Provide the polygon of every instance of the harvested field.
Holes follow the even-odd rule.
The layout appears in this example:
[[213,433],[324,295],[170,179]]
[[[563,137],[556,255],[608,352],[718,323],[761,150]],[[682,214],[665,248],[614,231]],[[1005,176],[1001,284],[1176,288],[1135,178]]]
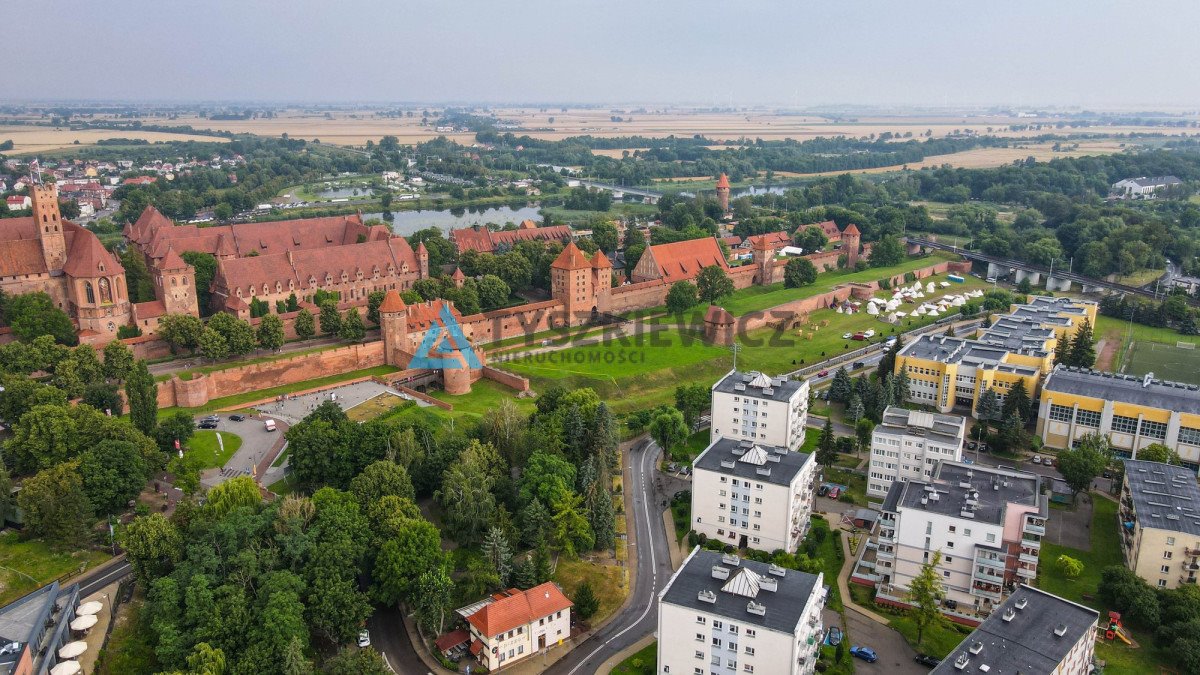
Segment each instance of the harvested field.
[[170,141],[227,142],[225,138],[201,135],[132,130],[104,130],[98,129],[76,130],[36,126],[10,125],[0,125],[0,141],[13,140],[14,149],[6,153],[16,155],[41,153],[65,148],[76,147],[75,141],[79,141],[79,146],[91,146],[102,140],[117,138],[142,139],[152,143]]

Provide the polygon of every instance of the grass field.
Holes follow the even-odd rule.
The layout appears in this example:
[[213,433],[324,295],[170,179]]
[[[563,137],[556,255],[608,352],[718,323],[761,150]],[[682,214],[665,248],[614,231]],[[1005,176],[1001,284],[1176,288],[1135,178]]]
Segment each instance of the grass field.
[[1170,344],[1145,341],[1134,341],[1125,354],[1123,373],[1140,376],[1152,372],[1158,378],[1200,385],[1200,349],[1186,349]]
[[149,626],[142,625],[143,597],[137,593],[116,621],[106,646],[100,653],[95,672],[101,675],[124,675],[130,673],[147,673],[156,672],[160,670],[155,654],[151,631]]
[[[1186,342],[1200,346],[1200,336],[1186,336],[1173,329],[1148,326],[1106,316],[1097,316],[1094,333],[1097,340],[1103,339],[1106,343],[1103,351],[1098,356],[1096,365],[1097,369],[1140,374],[1126,369],[1130,348],[1134,343],[1159,343],[1173,346],[1178,342]],[[1190,367],[1193,373],[1198,366],[1194,365]]]
[[357,422],[368,421],[388,412],[398,406],[405,404],[408,400],[391,393],[382,393],[351,408],[347,412],[347,417],[351,420]]
[[[187,444],[187,454],[200,458],[198,469],[221,468],[233,455],[242,443],[241,437],[233,433],[208,430],[197,430]],[[219,433],[221,442],[217,442]]]
[[268,490],[278,495],[286,495],[292,493],[297,487],[290,472],[284,477],[266,486]]
[[84,550],[70,551],[58,551],[51,548],[44,540],[34,539],[23,541],[16,532],[0,535],[0,607],[69,572],[74,572],[86,567],[91,568],[107,560],[112,556],[101,551]]
[[593,626],[611,615],[620,607],[629,590],[624,569],[610,564],[601,564],[582,559],[572,560],[560,557],[554,575],[554,580],[561,585],[564,593],[570,598],[574,597],[579,586],[585,580],[589,581],[596,596],[599,600],[599,607],[595,615],[588,620]]
[[[497,407],[503,399],[512,401],[524,415],[533,411],[534,406],[533,399],[516,397],[516,391],[491,380],[482,379],[472,384],[472,389],[469,394],[457,396],[448,394],[443,391],[430,392],[433,397],[451,404],[455,407],[452,412],[430,407],[421,409],[443,415],[464,415],[481,416]],[[506,365],[501,365],[501,369],[510,370]]]
[[193,408],[172,407],[159,409],[158,414],[160,419],[177,411],[185,411],[193,413],[209,412],[224,409],[235,409],[240,406],[264,399],[269,399],[285,393],[292,393],[331,385],[360,377],[381,376],[399,371],[394,366],[377,366],[369,368],[303,381],[288,385],[252,391],[231,396],[214,399],[204,405]]
[[[818,536],[822,537],[816,544],[817,557],[823,565],[824,583],[830,587],[829,596],[826,604],[829,609],[839,612],[843,612],[843,605],[837,583],[838,576],[845,561],[845,557],[842,548],[840,530],[831,530],[828,522],[824,517],[814,516],[811,520],[811,528],[805,540],[816,540]],[[816,532],[824,530],[824,535],[817,535]]]
[[657,641],[654,641],[619,663],[610,671],[610,675],[653,675],[656,671]]

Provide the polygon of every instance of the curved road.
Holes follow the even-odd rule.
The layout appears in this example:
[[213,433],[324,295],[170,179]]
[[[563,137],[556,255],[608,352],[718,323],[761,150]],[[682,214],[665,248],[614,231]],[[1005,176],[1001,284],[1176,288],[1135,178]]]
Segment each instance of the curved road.
[[605,627],[577,646],[566,656],[545,671],[548,675],[589,675],[597,670],[600,664],[657,629],[657,596],[673,573],[662,514],[670,497],[661,489],[661,476],[656,469],[657,458],[662,450],[652,441],[646,440],[631,448],[628,454],[629,480],[627,484],[633,497],[632,516],[635,522],[634,535],[629,545],[636,550],[637,566],[633,591],[628,603]]

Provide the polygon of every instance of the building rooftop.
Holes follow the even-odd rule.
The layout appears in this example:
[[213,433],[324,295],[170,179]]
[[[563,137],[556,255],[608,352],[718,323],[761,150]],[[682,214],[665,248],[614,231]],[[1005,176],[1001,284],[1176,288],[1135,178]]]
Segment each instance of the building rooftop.
[[1139,405],[1147,407],[1200,415],[1200,386],[1196,385],[1155,379],[1152,372],[1140,377],[1059,365],[1047,377],[1043,385],[1043,396],[1057,392],[1079,395],[1110,401]]
[[946,363],[961,363],[983,368],[994,369],[1029,375],[1038,372],[1036,368],[1022,365],[1005,363],[1005,359],[1011,350],[999,345],[994,345],[978,340],[925,334],[905,345],[899,353],[904,356]]
[[1041,477],[1036,474],[998,469],[949,461],[938,462],[934,475],[930,481],[909,480],[893,482],[883,503],[883,510],[895,512],[901,507],[920,510],[994,524],[1003,524],[1008,504],[1013,503],[1032,507],[1044,516],[1049,507],[1040,495]]
[[1192,535],[1200,535],[1200,488],[1197,484],[1195,471],[1183,467],[1139,460],[1125,460],[1125,477],[1134,506],[1134,512],[1142,527],[1176,531]]
[[738,394],[755,398],[776,401],[787,401],[806,384],[806,380],[794,380],[784,377],[771,377],[756,371],[745,372],[731,371],[714,385],[712,391],[721,393]]
[[709,445],[693,462],[693,468],[762,482],[788,486],[807,463],[814,460],[809,453],[792,452],[785,448],[760,444],[751,441],[722,437]]
[[35,642],[32,655],[35,672],[43,659],[40,653],[45,644],[52,644],[66,629],[66,624],[61,620],[69,614],[63,610],[72,610],[78,597],[79,588],[76,584],[63,588],[57,582],[53,582],[24,596],[0,609],[0,644],[20,643],[21,647],[16,653],[0,656],[0,675],[6,675],[14,671],[19,660],[31,641]]
[[1018,673],[1052,673],[1079,641],[1095,628],[1099,618],[1097,611],[1026,585],[1022,585],[931,672],[937,675],[956,675],[960,673],[984,673],[988,675],[1014,675]]
[[875,433],[887,435],[910,435],[923,436],[942,443],[961,443],[966,433],[966,419],[961,416],[910,410],[896,406],[889,406],[884,412],[880,423],[875,429]]
[[696,547],[660,594],[660,601],[696,610],[706,614],[722,616],[739,623],[792,634],[803,616],[810,596],[822,583],[821,576],[739,558]]

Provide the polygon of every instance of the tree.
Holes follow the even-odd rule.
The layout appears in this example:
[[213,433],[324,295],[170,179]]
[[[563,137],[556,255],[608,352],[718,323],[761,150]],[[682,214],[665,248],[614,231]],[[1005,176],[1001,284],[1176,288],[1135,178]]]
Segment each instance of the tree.
[[493,526],[489,531],[482,544],[482,552],[485,559],[491,566],[498,580],[501,587],[507,587],[511,576],[512,568],[512,553],[506,537],[500,528]]
[[520,511],[521,540],[528,547],[535,548],[547,538],[551,525],[551,517],[549,512],[541,501],[535,498]]
[[696,287],[690,281],[682,280],[674,283],[668,292],[666,300],[666,306],[669,312],[673,314],[681,314],[695,306],[698,301],[698,295]]
[[[223,311],[211,316],[206,327],[215,331],[224,339],[229,356],[238,356],[246,354],[255,348],[256,343],[254,330],[249,323]],[[204,336],[202,332],[201,341],[202,352]]]
[[384,291],[379,290],[368,293],[368,301],[367,320],[373,325],[380,326],[380,318],[379,309],[386,294]]
[[120,382],[124,381],[132,370],[134,365],[134,357],[132,352],[121,340],[113,340],[104,347],[103,373],[106,378]]
[[123,403],[118,386],[112,383],[99,382],[87,385],[83,391],[82,402],[98,410],[111,412],[112,415],[119,416],[123,413]]
[[1177,465],[1182,465],[1181,457],[1176,452],[1166,445],[1159,443],[1153,443],[1137,451],[1136,458],[1139,460]]
[[712,265],[702,269],[696,279],[697,292],[700,300],[710,304],[714,304],[721,299],[732,294],[734,290],[732,279],[728,275],[720,266]]
[[25,480],[17,498],[18,505],[24,513],[25,522],[30,532],[36,536],[45,538],[53,547],[80,548],[87,540],[94,510],[85,491],[77,462],[62,462]]
[[189,413],[182,411],[177,411],[163,419],[154,432],[154,437],[161,451],[165,453],[176,453],[175,441],[178,441],[181,447],[186,445],[195,432],[195,421]]
[[905,248],[896,237],[889,235],[883,237],[874,243],[868,257],[868,261],[871,267],[888,267],[900,264],[905,258]]
[[189,675],[224,675],[226,671],[226,658],[224,653],[220,648],[215,648],[206,642],[200,642],[194,647],[193,652],[187,657],[187,663]]
[[149,472],[142,454],[134,444],[127,441],[109,440],[100,443],[82,454],[79,459],[79,472],[82,478],[84,491],[95,510],[96,516],[106,516],[115,514],[126,508],[126,504],[137,496],[145,485]]
[[1000,419],[1002,415],[1002,404],[996,391],[992,388],[988,386],[980,396],[979,401],[976,407],[976,415],[979,421],[983,422],[986,428],[989,423]]
[[681,412],[675,409],[671,409],[657,414],[649,425],[649,432],[651,437],[665,453],[669,453],[674,446],[685,439],[689,433],[689,429]]
[[601,221],[592,224],[592,239],[600,250],[611,253],[617,249],[619,235],[616,227],[613,223],[606,221]]
[[441,567],[444,563],[445,555],[441,550],[439,530],[425,519],[405,519],[392,538],[385,542],[379,550],[376,559],[373,575],[372,595],[376,601],[387,604],[410,601],[416,598],[417,582],[423,572]]
[[415,492],[407,470],[402,466],[392,461],[380,460],[371,463],[349,482],[349,491],[356,499],[362,512],[367,512],[372,505],[385,496],[396,496],[411,500],[415,499]]
[[312,313],[305,309],[300,309],[295,318],[294,328],[298,338],[302,340],[307,340],[315,335],[315,321]]
[[417,580],[415,597],[412,604],[417,623],[424,629],[434,634],[440,634],[444,627],[446,614],[452,609],[453,595],[453,583],[444,566],[423,571]]
[[1065,554],[1058,557],[1055,564],[1060,573],[1065,577],[1069,579],[1073,579],[1077,578],[1082,574],[1084,567],[1082,562]]
[[219,518],[238,508],[252,506],[257,506],[261,503],[262,497],[256,484],[250,476],[240,476],[229,480],[209,490],[204,508],[211,516]]
[[458,461],[451,464],[443,473],[442,486],[434,495],[445,511],[445,522],[447,530],[455,535],[460,542],[476,542],[489,525],[496,512],[496,501],[492,489],[496,479],[494,467],[502,461],[492,446],[474,441],[460,453]]
[[576,480],[576,467],[560,455],[540,450],[534,452],[530,457],[521,479],[518,497],[521,503],[528,504],[535,501],[545,504],[551,504],[561,500],[574,491]]
[[866,418],[858,420],[855,425],[855,434],[857,446],[860,451],[868,449],[870,446],[875,425],[873,421]]
[[827,468],[835,464],[837,459],[834,434],[831,419],[827,417],[819,438],[817,446],[816,459],[817,463]]
[[923,564],[917,576],[910,581],[907,595],[909,603],[912,607],[910,615],[917,627],[917,647],[921,646],[926,629],[943,624],[946,620],[941,611],[941,600],[946,595],[937,568],[941,560],[941,551],[935,551],[929,561]]
[[569,558],[576,558],[579,551],[591,550],[595,544],[594,535],[588,522],[581,512],[582,497],[571,492],[552,505],[553,541],[560,551]]
[[789,259],[785,265],[784,278],[785,288],[798,288],[804,286],[810,285],[816,281],[817,275],[817,270],[811,261],[805,258],[798,257],[794,257]]
[[141,516],[122,529],[119,534],[120,543],[125,550],[135,576],[142,584],[148,584],[151,580],[166,576],[183,556],[183,537],[174,524],[160,513],[153,513],[147,516]]
[[332,657],[326,660],[322,670],[325,675],[393,675],[394,671],[386,664],[378,652],[373,648],[355,649],[351,647],[343,647]]
[[911,381],[906,369],[902,369],[899,373],[892,378],[892,399],[895,404],[902,405],[909,400],[911,393]]
[[330,299],[320,302],[319,321],[320,327],[322,335],[337,335],[341,326],[341,318],[337,310],[337,305],[334,300]]
[[595,614],[599,607],[599,600],[595,595],[589,580],[585,580],[578,586],[574,599],[574,612],[580,619],[585,621]]
[[1018,379],[1010,388],[1004,399],[1002,407],[1002,417],[1007,418],[1018,416],[1023,420],[1029,420],[1031,417],[1032,404],[1023,379]]
[[218,332],[210,327],[206,327],[201,334],[198,345],[198,349],[201,355],[205,358],[215,361],[229,356],[230,352],[229,346],[225,338]]
[[877,368],[877,376],[881,379],[894,373],[897,355],[904,345],[904,337],[898,337],[890,348],[882,356]]
[[348,341],[361,341],[365,336],[365,327],[360,316],[357,308],[352,307],[346,311],[342,319],[337,332],[340,339]]
[[4,305],[4,313],[13,335],[23,342],[31,342],[37,337],[44,335],[51,335],[57,343],[72,346],[78,343],[74,325],[68,315],[62,310],[56,307],[49,295],[43,292],[34,292],[8,297]]
[[1111,456],[1111,451],[1106,437],[1097,433],[1089,433],[1079,440],[1076,446],[1060,452],[1058,456],[1058,469],[1064,480],[1072,490],[1073,498],[1090,487],[1093,480],[1106,468]]
[[283,322],[277,314],[267,314],[261,318],[255,337],[260,348],[272,351],[277,351],[285,344],[285,334]]
[[160,318],[156,332],[173,350],[180,348],[194,350],[198,347],[201,335],[204,329],[204,324],[198,317],[182,314],[168,314]]
[[1093,329],[1089,320],[1085,319],[1076,332],[1070,343],[1069,357],[1063,361],[1066,365],[1084,368],[1091,368],[1095,363],[1096,356],[1093,335]]
[[836,371],[831,381],[829,389],[829,400],[833,402],[848,403],[853,395],[853,385],[848,372],[843,365]]
[[860,395],[855,393],[850,396],[850,401],[847,405],[845,412],[845,416],[856,423],[861,419],[865,412],[865,408]]
[[694,428],[702,413],[710,407],[711,389],[703,384],[686,384],[675,387],[675,407],[683,414],[685,422],[690,430]]
[[147,367],[145,360],[138,360],[125,383],[126,396],[129,406],[130,418],[134,427],[146,435],[152,435],[157,425],[157,386]]
[[476,280],[475,285],[481,307],[486,311],[502,307],[508,304],[510,293],[510,288],[503,279],[495,275],[487,274]]

